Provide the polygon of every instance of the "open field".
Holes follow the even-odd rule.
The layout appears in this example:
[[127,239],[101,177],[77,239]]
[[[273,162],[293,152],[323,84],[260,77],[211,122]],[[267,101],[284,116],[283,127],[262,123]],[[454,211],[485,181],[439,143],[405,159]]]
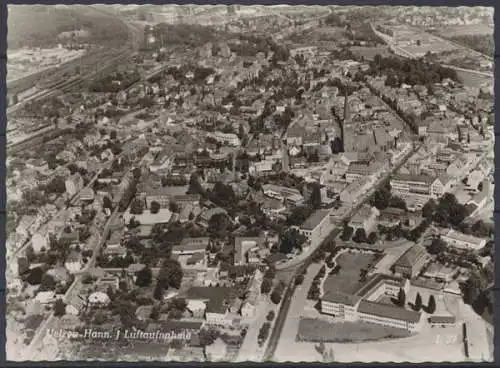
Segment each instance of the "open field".
[[328,342],[359,342],[379,340],[393,338],[401,338],[411,336],[408,331],[396,328],[362,322],[347,322],[331,323],[321,319],[304,318],[300,320],[297,336],[297,341]]
[[463,25],[451,26],[438,29],[434,30],[433,32],[447,38],[452,37],[467,35],[492,35],[495,29],[491,25],[485,24],[475,24],[473,25]]
[[373,263],[376,258],[374,254],[352,253],[347,252],[339,255],[335,262],[341,267],[339,274],[331,275],[326,278],[324,285],[324,290],[328,290],[330,292],[337,292],[351,294],[355,292],[361,285],[359,281],[360,270],[367,267],[369,264]]

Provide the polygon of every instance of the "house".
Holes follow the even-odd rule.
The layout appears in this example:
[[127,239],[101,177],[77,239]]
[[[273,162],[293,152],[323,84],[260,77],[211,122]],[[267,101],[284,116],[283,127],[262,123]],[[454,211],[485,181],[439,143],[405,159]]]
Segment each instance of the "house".
[[329,210],[317,210],[300,226],[299,231],[304,236],[314,245],[318,244],[328,233],[331,228],[330,223]]
[[92,188],[85,188],[81,190],[79,194],[79,200],[82,201],[93,201],[95,196],[95,194]]
[[77,172],[68,178],[65,182],[66,191],[69,195],[71,197],[77,194],[84,186],[84,182],[82,176]]
[[32,238],[31,240],[31,244],[35,253],[39,253],[43,250],[44,250],[48,249],[49,245],[49,237],[47,233],[35,233]]
[[219,362],[224,361],[228,352],[227,345],[219,336],[212,344],[205,347],[205,351],[207,360],[211,362]]
[[359,211],[351,218],[350,225],[355,231],[360,228],[365,230],[366,233],[370,232],[374,227],[376,223],[377,217],[381,214],[376,207],[372,207],[368,205],[363,204]]
[[234,265],[243,265],[249,263],[249,252],[253,250],[257,250],[262,247],[266,246],[266,237],[235,237],[234,244],[234,252],[235,250],[234,259]]
[[237,135],[233,133],[228,133],[216,132],[212,134],[210,134],[210,137],[223,144],[225,144],[236,147],[240,146],[241,144],[240,140]]
[[393,265],[395,273],[399,274],[405,277],[412,278],[418,275],[422,269],[430,260],[430,256],[427,251],[423,246],[419,244],[415,244],[404,253]]
[[91,294],[90,294],[88,298],[88,303],[92,306],[98,306],[96,307],[106,306],[110,303],[110,299],[108,295],[104,292],[95,292]]
[[82,268],[83,267],[82,256],[80,252],[78,252],[74,251],[69,254],[64,264],[65,268],[72,274],[79,272]]
[[194,318],[204,318],[206,309],[206,305],[203,301],[197,300],[190,300],[187,305],[187,310],[191,313]]
[[471,235],[467,235],[460,232],[454,230],[450,230],[446,229],[441,233],[441,239],[450,246],[458,249],[465,250],[478,250],[484,248],[487,242],[487,239],[481,238],[476,237]]
[[200,216],[200,220],[201,224],[207,227],[209,226],[209,223],[212,217],[216,215],[226,215],[227,217],[227,212],[223,209],[219,207],[215,207],[215,208],[208,209],[201,213]]
[[368,177],[364,177],[359,179],[352,182],[343,189],[340,193],[340,200],[345,203],[355,203],[362,194],[366,192],[371,182],[371,181]]
[[385,227],[393,227],[397,226],[403,222],[406,218],[406,210],[399,208],[389,207],[385,209],[380,211],[380,215],[378,219],[378,224]]
[[229,287],[223,287],[219,286],[211,287],[206,287],[194,286],[187,290],[186,296],[186,300],[188,303],[193,300],[201,301],[206,304],[206,311],[205,315],[206,323],[211,325],[228,326],[233,322],[229,315],[229,306],[234,298],[234,290]]
[[145,321],[150,319],[151,314],[153,310],[153,306],[151,305],[146,305],[142,306],[139,306],[137,309],[135,313],[136,317],[139,321]]
[[183,255],[192,255],[196,253],[200,253],[204,254],[211,243],[211,242],[209,237],[205,237],[193,238],[189,237],[183,239],[180,244],[173,247],[172,250],[172,254]]
[[36,301],[43,305],[50,304],[56,301],[56,295],[54,291],[41,291],[36,294],[35,301]]

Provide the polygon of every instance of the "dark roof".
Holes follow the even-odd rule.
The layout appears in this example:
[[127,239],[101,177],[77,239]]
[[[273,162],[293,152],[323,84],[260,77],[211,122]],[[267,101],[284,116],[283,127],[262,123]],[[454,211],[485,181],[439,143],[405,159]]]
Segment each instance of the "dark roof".
[[336,292],[331,292],[329,291],[323,296],[322,300],[328,302],[337,303],[346,305],[353,306],[361,299],[359,296],[352,295]]
[[456,321],[456,320],[455,316],[432,316],[428,319],[430,323],[455,323]]
[[224,313],[226,309],[226,305],[228,305],[231,299],[233,299],[235,295],[234,289],[230,287],[191,287],[187,292],[186,298],[194,300],[201,300],[207,302],[207,307],[206,311],[214,313]]
[[412,267],[423,257],[427,256],[427,250],[423,246],[419,244],[415,244],[409,249],[395,262],[394,266],[407,267]]
[[301,229],[308,230],[314,230],[321,222],[325,217],[329,216],[330,211],[328,210],[317,210],[305,220],[305,222],[301,225]]
[[420,319],[422,313],[410,310],[399,307],[394,306],[387,304],[380,303],[364,300],[359,303],[358,312],[377,316],[387,318],[415,323],[417,323]]

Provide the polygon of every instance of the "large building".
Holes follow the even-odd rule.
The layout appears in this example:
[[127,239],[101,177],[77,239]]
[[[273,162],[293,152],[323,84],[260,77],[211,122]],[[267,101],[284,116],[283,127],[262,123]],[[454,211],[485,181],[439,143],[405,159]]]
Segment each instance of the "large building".
[[409,194],[431,198],[437,198],[444,194],[447,189],[440,179],[436,177],[424,175],[418,175],[398,174],[391,177],[390,183],[393,194],[403,196]]
[[430,260],[430,256],[425,248],[421,244],[416,244],[407,250],[394,264],[394,272],[403,276],[411,278],[417,276],[422,269]]
[[310,240],[312,245],[316,245],[321,239],[327,235],[330,225],[330,211],[326,210],[316,210],[300,227],[299,232],[303,235],[309,240]]
[[356,292],[351,295],[327,291],[321,301],[321,312],[327,314],[332,315],[339,319],[347,321],[360,321],[408,330],[412,332],[417,331],[422,327],[423,320],[422,313],[378,301],[382,297],[397,297],[401,289],[408,293],[410,285],[408,280],[396,277],[379,274],[376,274]]
[[270,184],[264,184],[262,188],[264,195],[268,196],[268,197],[284,201],[296,205],[304,199],[300,191],[296,189]]

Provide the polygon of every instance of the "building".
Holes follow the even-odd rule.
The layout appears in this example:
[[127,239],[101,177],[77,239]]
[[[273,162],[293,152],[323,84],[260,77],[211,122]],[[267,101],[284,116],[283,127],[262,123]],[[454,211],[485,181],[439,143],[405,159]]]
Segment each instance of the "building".
[[445,192],[445,188],[441,181],[436,177],[424,175],[418,175],[398,174],[391,177],[390,183],[393,194],[402,196],[410,194],[432,198],[438,198]]
[[430,256],[427,251],[423,246],[419,244],[415,244],[402,255],[393,265],[395,273],[396,273],[405,277],[411,278],[415,277],[430,260]]
[[478,250],[484,248],[488,240],[482,238],[478,238],[473,236],[464,234],[454,230],[445,230],[441,235],[441,239],[445,242],[450,246],[463,250]]
[[65,182],[66,191],[69,195],[71,197],[77,194],[84,186],[84,182],[82,176],[77,172],[68,178]]
[[340,200],[345,203],[355,203],[368,189],[371,182],[370,178],[366,177],[353,181],[349,184],[341,191],[340,196]]
[[234,252],[235,250],[234,259],[234,265],[242,265],[250,263],[249,255],[251,251],[258,250],[262,247],[266,246],[266,237],[235,237],[234,244]]
[[203,237],[193,238],[189,237],[183,239],[180,244],[173,247],[172,250],[172,254],[183,255],[192,255],[196,253],[205,253],[211,242],[209,237]]
[[370,232],[374,227],[376,223],[378,217],[380,213],[376,207],[372,207],[368,205],[364,204],[359,211],[351,218],[350,225],[355,232],[358,229],[364,229],[366,233]]
[[295,205],[302,201],[304,199],[299,190],[292,188],[284,187],[271,184],[264,184],[262,188],[264,195],[268,196],[268,197],[280,200]]
[[422,325],[422,313],[376,301],[384,296],[393,297],[397,297],[400,289],[408,292],[410,285],[409,281],[401,278],[380,274],[375,274],[358,290],[352,294],[347,294],[327,291],[321,301],[321,313],[332,315],[339,319],[347,321],[360,321],[398,328],[404,329],[410,331],[416,331],[420,329]]
[[433,327],[438,327],[436,326],[445,327],[453,326],[456,324],[456,320],[455,316],[432,316],[428,318],[428,320],[429,324]]
[[330,216],[329,218],[330,211],[326,210],[317,210],[300,226],[299,231],[304,236],[314,245],[318,244],[328,233],[330,229]]
[[228,133],[216,132],[210,135],[210,136],[217,141],[223,144],[225,144],[236,147],[240,146],[241,144],[240,140],[237,135],[233,133]]
[[229,311],[229,306],[234,298],[234,291],[232,288],[220,286],[206,287],[194,286],[187,291],[186,300],[188,302],[195,300],[204,302],[206,306],[205,318],[208,325],[227,326],[231,325],[234,321],[230,318]]
[[79,200],[82,201],[93,201],[95,196],[95,194],[92,188],[85,188],[83,189],[82,189],[79,195]]

